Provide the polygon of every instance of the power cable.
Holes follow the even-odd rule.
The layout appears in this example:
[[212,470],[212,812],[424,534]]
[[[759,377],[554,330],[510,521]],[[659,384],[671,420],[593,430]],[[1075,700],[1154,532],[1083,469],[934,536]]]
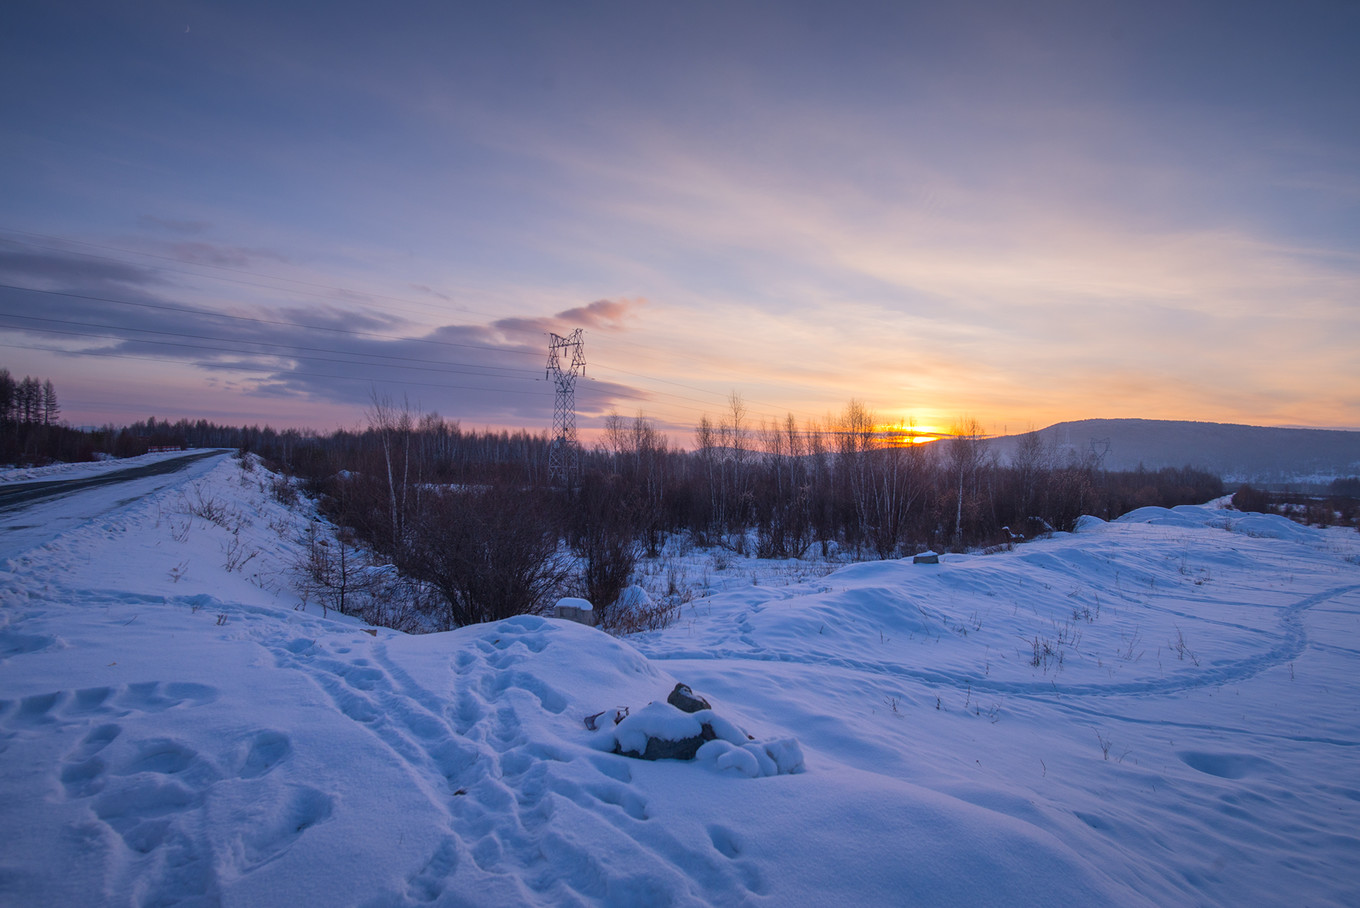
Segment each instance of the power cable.
[[[420,308],[432,306],[414,300],[306,281],[208,262],[186,262],[174,257],[77,240],[10,228],[0,228],[0,232],[23,237],[34,237],[68,245],[73,244],[165,261],[180,265],[191,264],[196,267],[230,272],[327,291],[327,295],[343,294],[402,303]],[[162,271],[195,277],[220,280],[275,291],[281,289],[269,285],[201,273],[196,271],[159,266]],[[28,243],[36,248],[124,264],[135,264],[126,260],[57,246],[44,246]],[[460,311],[497,318],[495,314],[460,306]],[[313,296],[324,298],[321,293],[309,292]]]
[[105,302],[144,308],[174,311],[200,316],[278,326],[291,327],[387,340],[429,344],[458,348],[479,349],[521,355],[542,356],[537,352],[490,345],[470,344],[421,338],[404,337],[345,329],[213,312],[195,308],[73,293],[68,291],[51,290],[4,283],[0,283],[0,288],[67,297],[89,301]]
[[[0,312],[0,319],[17,319],[93,328],[122,333],[108,334],[92,334],[88,336],[127,340],[142,340],[122,336],[127,333],[151,334],[200,340],[236,341],[243,344],[283,348],[286,353],[265,353],[261,355],[286,356],[292,358],[381,366],[386,364],[364,362],[360,360],[333,360],[295,354],[290,351],[300,350],[349,356],[394,360],[403,365],[410,363],[424,363],[442,366],[471,366],[464,363],[445,363],[441,361],[392,356],[385,354],[347,351],[242,338],[218,338],[208,335],[101,324],[36,316],[27,316]],[[481,374],[481,369],[535,376],[537,372],[489,365],[477,367],[478,371],[466,371],[454,368],[437,369],[423,369],[423,371],[441,371],[453,374]],[[505,378],[517,378],[519,375],[506,375]],[[408,368],[422,369],[418,365]],[[81,334],[80,332],[56,332]],[[207,347],[203,349],[222,349]],[[40,329],[54,331],[58,329]]]
[[[510,394],[537,395],[543,393],[536,390],[521,390],[445,384],[401,380],[379,379],[349,375],[333,375],[318,373],[309,373],[304,377],[366,382],[376,384],[440,388],[446,390],[479,391]],[[178,360],[107,351],[81,350],[75,351],[52,347],[0,343],[0,347],[5,348],[25,350],[36,350],[64,355],[87,356],[96,356],[192,366],[203,366],[202,362]],[[266,372],[270,370],[262,368],[254,371]]]
[[[490,345],[470,344],[421,338],[405,337],[324,326],[246,316],[234,315],[163,303],[153,303],[38,288],[12,284],[0,283],[0,287],[25,292],[40,293],[121,305],[180,312],[196,316],[267,325],[287,327],[396,342],[419,343],[446,347],[485,350],[504,354],[540,356],[540,352]],[[713,404],[719,408],[726,402],[722,393],[682,382],[651,376],[612,366],[596,366],[597,370],[625,375],[647,382],[665,384],[688,389],[723,402]],[[199,266],[266,278],[332,292],[353,294],[358,293],[349,288],[320,284],[258,273],[243,269],[209,263],[194,263]],[[19,236],[36,237],[62,243],[69,243],[173,262],[179,260],[165,256],[57,237],[31,232],[8,229],[4,231]],[[815,422],[821,418],[804,411],[796,411],[765,401],[743,397],[742,403],[783,410],[784,414],[776,415],[772,412],[748,412],[748,417],[779,422],[785,413],[796,412],[808,421]],[[704,404],[700,399],[653,389],[644,389],[649,396],[641,399],[655,401],[656,396]],[[48,246],[48,250],[126,264],[134,263],[105,256]],[[292,345],[292,349],[301,349],[322,352],[332,352],[350,356],[369,356],[387,359],[397,359],[383,354],[357,354],[320,348]],[[618,338],[611,338],[611,342],[630,346],[638,349],[660,351],[664,349]],[[191,271],[162,268],[167,271],[212,279],[220,278]],[[366,294],[371,297],[412,304],[411,300],[377,294]],[[708,410],[673,403],[672,407],[706,414]],[[202,335],[178,335],[171,332],[153,332],[171,336],[183,336],[210,339]],[[507,372],[520,371],[506,367],[488,366],[484,368]],[[465,311],[497,318],[496,314],[481,312],[463,307]],[[263,341],[247,341],[258,345],[290,346]],[[407,362],[439,363],[435,360],[407,360]],[[439,370],[459,374],[479,374],[447,370]],[[151,333],[150,329],[126,329]],[[320,359],[316,357],[296,356],[295,358]],[[367,365],[383,366],[379,362]],[[472,364],[453,363],[452,365],[468,365]],[[354,362],[347,360],[338,362]]]

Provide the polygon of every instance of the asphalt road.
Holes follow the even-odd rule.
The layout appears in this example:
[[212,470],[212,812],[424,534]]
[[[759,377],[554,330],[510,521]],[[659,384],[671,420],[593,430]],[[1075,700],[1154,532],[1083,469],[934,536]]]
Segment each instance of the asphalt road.
[[6,488],[0,486],[0,512],[13,510],[20,505],[29,502],[72,493],[89,488],[125,482],[146,477],[178,472],[197,460],[223,454],[224,449],[212,449],[150,464],[107,473],[96,477],[23,483]]
[[0,489],[0,573],[7,561],[66,532],[133,504],[149,495],[173,486],[189,483],[210,471],[229,453],[229,449],[214,449],[89,477],[17,484]]

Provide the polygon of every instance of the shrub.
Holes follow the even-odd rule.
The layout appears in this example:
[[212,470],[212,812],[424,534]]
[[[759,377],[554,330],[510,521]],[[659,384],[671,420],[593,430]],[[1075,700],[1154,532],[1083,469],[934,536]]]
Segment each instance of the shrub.
[[606,624],[610,609],[631,581],[638,557],[637,529],[641,522],[638,516],[638,507],[625,492],[619,477],[588,474],[577,496],[573,522],[576,539],[574,547],[583,564],[582,575],[585,596],[595,607],[597,620]]
[[407,574],[434,585],[445,601],[451,626],[462,626],[544,611],[552,595],[565,581],[567,572],[557,553],[558,542],[551,513],[551,500],[544,494],[494,487],[478,489],[439,490],[422,502],[415,529],[401,557],[400,566]]
[[1233,507],[1240,511],[1247,512],[1257,512],[1264,513],[1269,509],[1269,496],[1264,491],[1255,489],[1249,485],[1243,485],[1232,497]]

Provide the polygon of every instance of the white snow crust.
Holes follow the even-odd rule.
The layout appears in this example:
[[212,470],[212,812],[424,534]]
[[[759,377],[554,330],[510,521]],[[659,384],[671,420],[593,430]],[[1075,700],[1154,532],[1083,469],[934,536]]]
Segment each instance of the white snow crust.
[[[1360,904],[1360,534],[1303,528],[1278,518],[1202,508],[1148,509],[993,555],[953,555],[928,568],[901,561],[854,564],[805,583],[742,585],[690,602],[672,627],[622,640],[571,622],[532,616],[414,637],[302,606],[288,575],[310,516],[272,501],[264,474],[222,456],[127,501],[52,500],[7,516],[0,606],[0,905],[1205,905]],[[599,746],[641,730],[686,733],[708,717],[722,726],[693,762],[631,760]],[[712,711],[689,716],[660,706],[678,681],[710,700]],[[582,719],[627,710],[629,717],[592,733]],[[193,515],[204,500],[225,506],[219,522]]]
[[576,608],[582,611],[593,611],[593,604],[588,600],[577,597],[564,597],[557,600],[556,605],[558,607]]

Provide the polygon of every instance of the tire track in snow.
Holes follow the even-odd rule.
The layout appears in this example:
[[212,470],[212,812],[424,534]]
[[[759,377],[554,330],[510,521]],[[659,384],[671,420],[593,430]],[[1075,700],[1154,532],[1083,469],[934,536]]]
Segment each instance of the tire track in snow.
[[[896,663],[804,654],[725,649],[700,651],[678,650],[663,653],[643,651],[649,660],[662,663],[672,661],[747,661],[840,668],[863,673],[900,677],[935,685],[957,687],[969,686],[975,693],[993,693],[1029,697],[1051,696],[1096,697],[1175,693],[1211,685],[1242,681],[1297,658],[1309,643],[1302,615],[1310,608],[1360,589],[1360,583],[1336,588],[1311,595],[1284,608],[1279,623],[1283,637],[1264,653],[1165,678],[1109,684],[1060,684],[1055,677],[1041,682],[999,681],[966,673],[916,668]],[[745,643],[753,629],[742,612],[737,622]]]

